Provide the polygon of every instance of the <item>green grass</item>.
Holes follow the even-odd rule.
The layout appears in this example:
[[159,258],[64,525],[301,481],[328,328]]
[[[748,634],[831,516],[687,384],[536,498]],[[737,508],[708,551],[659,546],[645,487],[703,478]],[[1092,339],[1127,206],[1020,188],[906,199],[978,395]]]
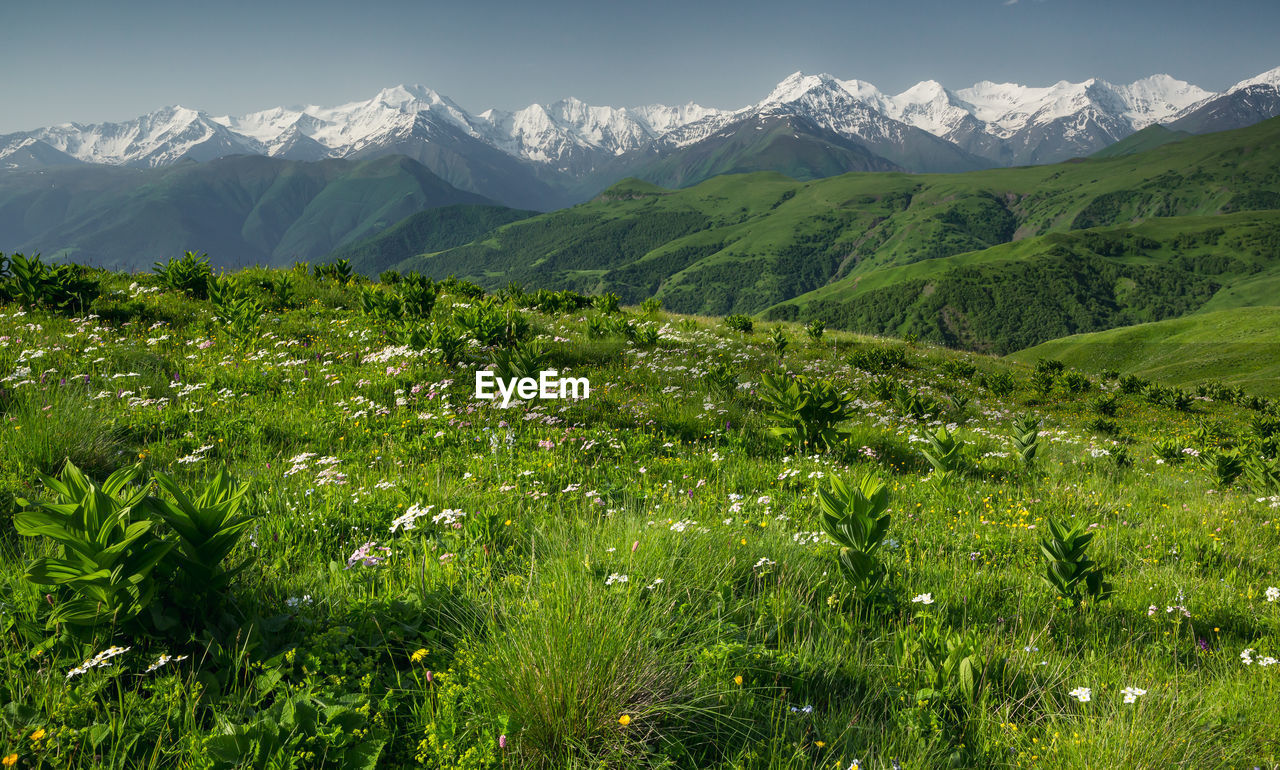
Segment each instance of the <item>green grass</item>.
[[[281,309],[265,291],[258,338],[230,339],[206,303],[155,291],[149,275],[106,275],[93,319],[0,307],[0,755],[21,767],[147,767],[738,768],[959,767],[1266,766],[1280,761],[1280,743],[1266,715],[1280,685],[1280,667],[1259,664],[1280,654],[1280,605],[1263,594],[1275,584],[1280,521],[1268,492],[1243,479],[1221,490],[1197,461],[1157,462],[1156,441],[1205,453],[1226,447],[1274,453],[1261,412],[1208,399],[1179,412],[1121,393],[1112,432],[1097,432],[1096,396],[1114,383],[1060,376],[1039,393],[1031,367],[1004,359],[830,330],[816,343],[796,324],[757,323],[750,335],[728,329],[720,318],[625,311],[626,320],[662,329],[654,346],[587,332],[599,310],[548,316],[519,308],[564,374],[591,378],[589,400],[520,402],[507,409],[473,399],[474,372],[492,353],[476,346],[452,369],[427,352],[399,348],[388,324],[359,314],[359,288],[295,274],[299,304]],[[125,451],[96,474],[137,461],[191,486],[225,468],[247,486],[244,511],[253,518],[229,560],[254,559],[224,594],[226,616],[186,606],[178,628],[158,624],[183,596],[170,594],[134,625],[77,638],[45,623],[68,590],[28,583],[23,570],[52,544],[11,529],[12,497],[40,497],[35,435],[109,435]],[[869,472],[887,481],[892,518],[881,558],[889,588],[875,605],[860,604],[840,573],[837,548],[821,534],[815,493],[835,475],[852,481]],[[856,400],[847,440],[828,452],[788,452],[771,436],[758,383],[777,368],[827,379]],[[1117,590],[1108,601],[1078,609],[1062,606],[1040,579],[1047,519],[1095,524],[1088,552]],[[931,478],[920,433],[949,422],[966,444],[963,467],[946,483]],[[1013,416],[1029,412],[1044,417],[1041,455],[1029,470],[1009,454]],[[921,392],[933,410],[922,420],[905,416],[880,394],[892,384]],[[901,366],[872,374],[845,363],[856,350],[901,349]],[[732,366],[740,386],[731,394],[711,390],[702,377],[716,361]],[[68,671],[113,643],[128,648],[112,665],[68,678]],[[949,645],[970,655],[975,677],[937,674]],[[466,299],[442,295],[429,322],[447,327]],[[349,564],[349,556],[369,542],[389,549],[380,564]],[[93,421],[62,399],[72,386],[89,395]],[[413,506],[433,507],[409,529],[390,529]],[[784,356],[774,352],[775,327],[791,339]],[[147,673],[162,653],[188,656]],[[1126,686],[1147,691],[1132,704],[1122,702]],[[1011,377],[1011,392],[992,390],[1003,374]],[[1069,693],[1091,687],[1088,703]]]
[[1280,307],[1249,307],[1203,313],[1181,318],[1061,338],[1012,354],[1011,359],[1031,363],[1041,358],[1057,359],[1079,369],[1090,371],[1113,369],[1169,384],[1192,386],[1214,381],[1240,386],[1251,392],[1280,397]]

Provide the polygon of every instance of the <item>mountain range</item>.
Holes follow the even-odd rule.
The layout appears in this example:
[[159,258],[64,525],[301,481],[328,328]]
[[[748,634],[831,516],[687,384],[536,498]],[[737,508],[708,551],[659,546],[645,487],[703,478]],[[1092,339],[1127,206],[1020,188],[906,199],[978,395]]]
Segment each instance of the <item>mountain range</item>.
[[719,174],[772,169],[802,180],[851,171],[957,172],[989,167],[1049,163],[1091,154],[1156,123],[1176,131],[1203,133],[1241,127],[1280,114],[1280,71],[1279,67],[1215,93],[1162,74],[1120,86],[1097,79],[1039,87],[985,82],[954,91],[928,80],[897,94],[886,94],[868,82],[796,73],[779,82],[760,102],[733,111],[694,105],[619,108],[592,106],[572,98],[509,112],[491,109],[473,115],[443,95],[423,86],[399,86],[381,91],[371,99],[332,107],[278,107],[241,116],[218,115],[183,107],[168,107],[123,123],[66,124],[0,136],[0,169],[16,170],[95,164],[148,168],[243,154],[287,160],[364,159],[395,154],[412,157],[449,184],[510,206],[546,211],[586,200],[617,180],[630,176],[668,186],[687,186]]

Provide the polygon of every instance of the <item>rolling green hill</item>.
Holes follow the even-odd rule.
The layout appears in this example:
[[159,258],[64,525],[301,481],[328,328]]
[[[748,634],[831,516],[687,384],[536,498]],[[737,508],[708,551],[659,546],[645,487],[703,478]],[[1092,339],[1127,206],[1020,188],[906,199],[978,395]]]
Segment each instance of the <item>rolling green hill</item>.
[[[1061,335],[1171,317],[1199,309],[1259,302],[1276,280],[1277,223],[1267,211],[1280,208],[1280,118],[1235,131],[1196,137],[1120,157],[945,175],[858,173],[803,183],[770,173],[724,176],[676,192],[628,179],[586,204],[506,225],[470,244],[408,258],[399,266],[440,277],[455,274],[494,288],[515,279],[528,286],[616,292],[630,303],[654,295],[672,310],[710,314],[742,312],[800,320],[819,319],[863,331],[908,333],[969,348],[1008,352]],[[1075,277],[1084,282],[1068,296],[1032,307],[1022,295],[1047,281],[1066,288]],[[980,318],[982,298],[967,287],[981,286],[1011,317],[1000,320]],[[898,294],[871,294],[873,288]]]
[[1180,141],[1194,135],[1190,132],[1173,130],[1159,124],[1153,124],[1095,153],[1090,157],[1097,158],[1113,158],[1145,151],[1167,144]]
[[441,250],[465,244],[499,226],[533,216],[538,212],[495,206],[459,204],[428,209],[412,215],[373,236],[337,249],[326,260],[346,259],[350,261],[354,270],[363,274],[374,276],[422,250]]
[[1043,358],[1057,359],[1073,367],[1087,371],[1113,370],[1135,374],[1167,384],[1194,385],[1214,380],[1241,387],[1250,392],[1273,396],[1280,395],[1280,307],[1251,307],[1196,314],[1180,318],[1057,339],[1010,355],[1011,359],[1031,363]]

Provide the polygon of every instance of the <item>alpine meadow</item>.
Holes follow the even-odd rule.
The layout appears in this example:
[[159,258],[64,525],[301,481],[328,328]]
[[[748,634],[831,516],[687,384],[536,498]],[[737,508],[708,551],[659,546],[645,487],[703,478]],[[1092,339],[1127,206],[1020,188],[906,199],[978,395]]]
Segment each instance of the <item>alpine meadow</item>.
[[473,114],[422,85],[385,89],[368,101],[223,115],[175,106],[120,123],[65,123],[0,138],[0,768],[297,768],[854,770],[960,768],[1223,768],[1280,766],[1280,68],[1216,92],[1161,74],[1120,86],[1100,80],[1035,87],[985,82],[954,91],[928,80],[894,96],[864,82],[795,73],[750,107],[595,107],[574,100]]

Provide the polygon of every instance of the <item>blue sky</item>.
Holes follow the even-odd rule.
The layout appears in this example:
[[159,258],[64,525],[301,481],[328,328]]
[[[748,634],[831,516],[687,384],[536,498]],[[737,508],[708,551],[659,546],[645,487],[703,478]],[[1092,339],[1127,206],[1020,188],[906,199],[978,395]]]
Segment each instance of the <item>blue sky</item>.
[[122,120],[173,103],[232,115],[277,105],[334,104],[371,97],[379,88],[408,82],[430,86],[474,113],[489,107],[510,109],[573,95],[593,104],[626,105],[694,102],[731,109],[759,100],[778,81],[796,70],[867,80],[892,93],[930,77],[956,89],[982,79],[1040,85],[1095,76],[1122,83],[1162,71],[1214,91],[1280,64],[1280,1],[1191,2],[1184,0],[884,0],[877,2],[710,0],[628,2],[561,0],[516,3],[419,0],[353,2],[270,0],[197,3],[64,0],[57,3],[4,3],[0,15],[0,134],[68,121]]

